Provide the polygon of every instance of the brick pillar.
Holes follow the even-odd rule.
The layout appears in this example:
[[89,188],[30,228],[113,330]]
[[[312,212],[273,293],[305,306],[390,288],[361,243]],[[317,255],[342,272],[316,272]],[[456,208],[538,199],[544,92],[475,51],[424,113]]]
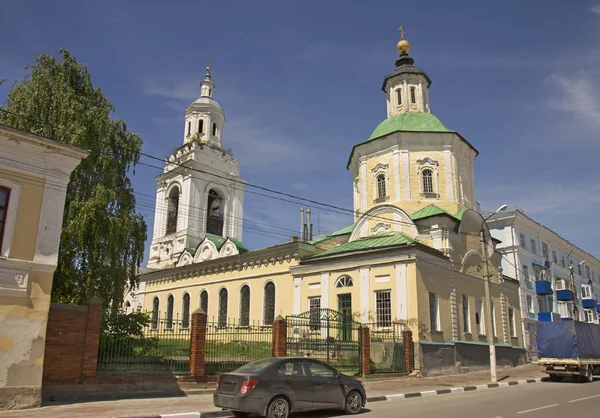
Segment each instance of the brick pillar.
[[86,321],[84,348],[82,366],[82,377],[96,377],[98,359],[100,335],[103,315],[103,308],[101,300],[96,295],[88,301],[87,323]]
[[405,369],[409,373],[414,370],[414,344],[412,336],[412,332],[413,331],[409,330],[402,331],[402,336],[404,344]]
[[197,380],[205,380],[205,360],[206,340],[207,316],[205,312],[200,308],[192,313],[191,318],[191,338],[189,362],[191,377]]
[[361,350],[362,372],[363,377],[371,373],[370,364],[370,331],[368,327],[361,327]]
[[275,320],[272,327],[272,357],[285,357],[287,354],[287,325],[283,317],[280,314]]

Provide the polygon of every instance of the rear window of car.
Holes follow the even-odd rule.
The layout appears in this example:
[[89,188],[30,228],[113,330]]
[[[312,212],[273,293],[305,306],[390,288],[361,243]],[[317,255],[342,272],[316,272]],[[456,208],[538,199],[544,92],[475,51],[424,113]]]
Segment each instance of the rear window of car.
[[258,373],[265,369],[273,364],[273,360],[269,359],[261,359],[263,360],[258,360],[247,364],[235,370],[234,373]]

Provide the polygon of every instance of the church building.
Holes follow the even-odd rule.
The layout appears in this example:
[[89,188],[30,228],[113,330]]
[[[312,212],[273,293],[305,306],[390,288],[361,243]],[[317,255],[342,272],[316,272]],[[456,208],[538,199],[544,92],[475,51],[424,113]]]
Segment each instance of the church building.
[[[446,127],[431,111],[430,77],[415,65],[403,33],[393,71],[384,77],[382,88],[386,106],[386,118],[376,126],[371,135],[352,147],[347,164],[354,200],[354,223],[327,236],[306,242],[296,240],[249,252],[242,243],[244,180],[240,177],[239,162],[223,149],[225,118],[223,110],[213,98],[214,85],[209,67],[200,88],[200,97],[185,110],[184,143],[167,159],[163,173],[157,177],[156,215],[148,265],[150,271],[140,276],[140,286],[127,302],[132,309],[166,312],[184,317],[200,307],[221,324],[233,317],[241,327],[255,320],[269,327],[277,315],[288,316],[325,308],[351,313],[354,319],[375,329],[394,329],[394,323],[410,328],[414,334],[417,370],[437,361],[442,348],[458,344],[485,345],[491,332],[499,349],[498,359],[524,354],[517,280],[502,275],[501,256],[494,250],[499,241],[491,237],[482,216],[475,209],[474,162],[479,152],[461,134]],[[489,268],[489,298],[486,289],[486,263]]]

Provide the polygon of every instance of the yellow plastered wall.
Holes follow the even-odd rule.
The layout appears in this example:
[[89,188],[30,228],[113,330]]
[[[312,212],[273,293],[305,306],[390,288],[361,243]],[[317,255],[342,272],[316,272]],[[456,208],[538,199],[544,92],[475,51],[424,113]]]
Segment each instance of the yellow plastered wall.
[[395,178],[401,174],[394,171],[393,153],[390,151],[377,155],[371,156],[367,159],[366,168],[367,172],[366,179],[367,183],[366,187],[367,193],[367,206],[368,208],[376,206],[375,201],[378,197],[377,183],[374,174],[373,169],[379,164],[387,165],[386,190],[387,195],[389,198],[387,202],[393,202],[398,198],[395,194],[395,186],[394,188]]

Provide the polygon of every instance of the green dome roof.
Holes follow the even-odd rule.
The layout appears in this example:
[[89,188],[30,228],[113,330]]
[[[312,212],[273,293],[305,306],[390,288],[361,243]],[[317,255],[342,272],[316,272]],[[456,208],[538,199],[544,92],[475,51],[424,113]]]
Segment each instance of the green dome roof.
[[400,114],[387,119],[380,123],[374,130],[369,138],[366,142],[398,131],[427,132],[454,132],[446,128],[437,117],[430,113],[414,112],[409,112]]

